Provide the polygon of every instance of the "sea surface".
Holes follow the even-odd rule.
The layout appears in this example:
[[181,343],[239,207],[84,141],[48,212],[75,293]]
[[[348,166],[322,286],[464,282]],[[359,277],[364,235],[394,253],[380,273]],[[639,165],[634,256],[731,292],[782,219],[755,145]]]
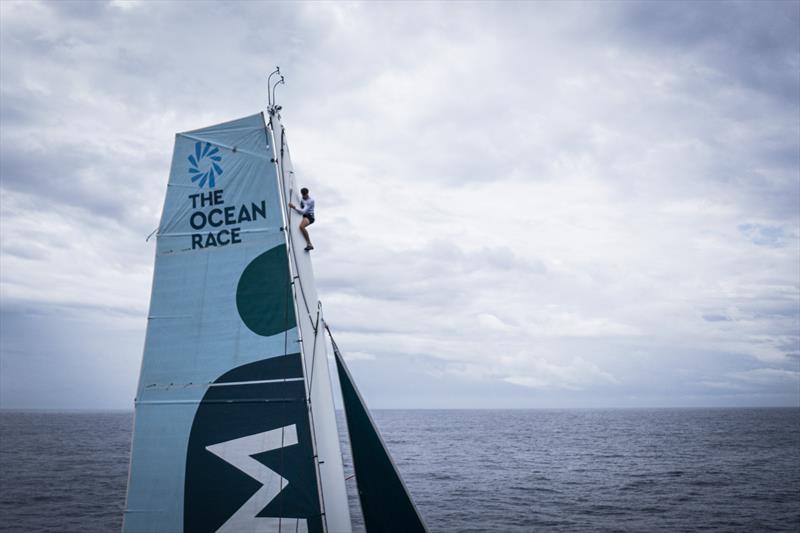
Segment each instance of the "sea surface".
[[[432,532],[623,531],[800,531],[800,409],[528,410],[374,410],[374,417],[420,511]],[[132,421],[131,412],[28,412],[0,411],[0,531],[27,532],[112,532],[120,530],[126,490]],[[353,479],[347,481],[354,524],[363,531]],[[348,446],[344,446],[346,475],[352,474]]]

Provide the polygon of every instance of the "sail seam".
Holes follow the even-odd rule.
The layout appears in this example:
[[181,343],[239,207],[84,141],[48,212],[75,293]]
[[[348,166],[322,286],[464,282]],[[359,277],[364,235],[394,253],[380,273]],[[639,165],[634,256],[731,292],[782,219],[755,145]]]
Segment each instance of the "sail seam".
[[210,399],[172,400],[136,400],[134,405],[153,404],[193,404],[206,403],[217,404],[250,403],[269,403],[302,402],[306,399],[302,397],[297,397],[295,398],[275,398],[265,399],[267,398],[257,399],[249,398],[217,400]]
[[279,379],[261,380],[230,382],[215,383],[208,385],[211,387],[220,387],[240,385],[263,384],[273,383],[292,382],[300,381],[305,378],[300,377],[298,378],[285,378]]
[[[273,228],[266,227],[262,228],[254,228],[250,229],[246,228],[240,229],[239,233],[242,234],[269,233],[276,233],[281,230],[277,230]],[[160,237],[173,237],[189,236],[193,234],[192,232],[162,232],[157,235]]]
[[214,146],[233,151],[238,152],[261,159],[269,159],[262,154],[242,149],[236,146],[227,145],[219,143],[220,142],[210,141],[206,138],[183,134],[178,134],[181,136],[191,140],[197,141],[206,142]]

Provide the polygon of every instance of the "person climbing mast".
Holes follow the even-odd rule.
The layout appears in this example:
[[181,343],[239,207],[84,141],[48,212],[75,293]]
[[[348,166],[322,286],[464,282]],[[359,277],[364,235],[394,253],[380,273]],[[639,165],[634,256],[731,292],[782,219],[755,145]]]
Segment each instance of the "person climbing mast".
[[314,199],[309,196],[309,190],[306,188],[302,188],[300,192],[302,197],[299,209],[292,203],[288,204],[290,208],[301,214],[302,218],[299,228],[305,239],[307,244],[304,250],[309,251],[315,249],[311,243],[310,238],[306,227],[314,223],[315,219],[314,212]]

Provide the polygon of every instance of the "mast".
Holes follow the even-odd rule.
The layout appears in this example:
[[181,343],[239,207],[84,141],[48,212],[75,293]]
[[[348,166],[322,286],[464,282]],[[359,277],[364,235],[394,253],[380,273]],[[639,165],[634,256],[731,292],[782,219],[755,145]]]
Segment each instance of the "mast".
[[[326,344],[324,337],[322,307],[317,295],[310,253],[303,251],[304,241],[299,229],[300,216],[288,207],[288,203],[300,204],[299,192],[289,151],[286,133],[281,121],[280,109],[273,98],[269,113],[270,129],[274,139],[274,151],[277,161],[279,181],[284,201],[284,218],[287,222],[287,249],[293,277],[293,293],[296,304],[301,347],[307,379],[308,406],[316,452],[322,506],[328,531],[341,532],[352,530],[334,407]],[[283,82],[283,77],[275,85]]]

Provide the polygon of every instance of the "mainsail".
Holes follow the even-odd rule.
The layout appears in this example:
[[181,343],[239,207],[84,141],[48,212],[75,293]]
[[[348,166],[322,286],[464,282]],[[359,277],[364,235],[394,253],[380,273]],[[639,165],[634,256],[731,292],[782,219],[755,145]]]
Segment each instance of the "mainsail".
[[154,276],[144,353],[136,401],[135,423],[124,525],[124,532],[263,532],[274,531],[343,532],[351,529],[321,318],[309,256],[302,249],[297,217],[286,209],[288,201],[300,202],[283,129],[274,106],[267,124],[263,113],[177,135],[167,192],[157,239]]

